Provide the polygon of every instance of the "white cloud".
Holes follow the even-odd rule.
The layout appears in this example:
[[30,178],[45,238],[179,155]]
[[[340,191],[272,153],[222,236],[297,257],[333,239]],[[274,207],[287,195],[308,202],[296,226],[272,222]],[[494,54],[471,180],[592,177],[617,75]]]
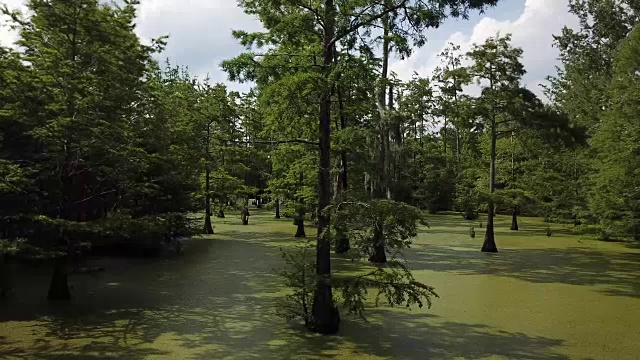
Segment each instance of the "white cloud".
[[468,51],[473,43],[481,43],[491,36],[495,36],[498,32],[503,35],[512,33],[512,44],[524,50],[522,61],[527,71],[522,83],[542,97],[542,91],[539,85],[545,82],[545,76],[555,74],[555,66],[559,65],[557,49],[553,47],[553,34],[559,34],[563,26],[573,27],[577,21],[568,11],[568,0],[527,0],[523,12],[515,16],[513,20],[499,21],[489,17],[482,18],[474,27],[470,34],[459,32],[451,34],[447,40],[439,44],[432,44],[422,49],[417,50],[408,60],[394,62],[391,67],[401,79],[407,79],[411,77],[414,71],[425,77],[430,76],[439,63],[437,56],[450,42],[460,45],[462,52]]
[[[168,45],[164,53],[157,57],[160,62],[169,57],[172,64],[187,65],[192,73],[202,78],[208,74],[213,82],[226,82],[226,74],[220,70],[219,65],[221,61],[234,57],[244,49],[232,38],[231,31],[237,29],[252,31],[258,31],[262,29],[261,24],[257,20],[246,14],[237,5],[236,0],[143,0],[139,8],[136,32],[145,41],[165,35],[169,35]],[[11,31],[5,26],[0,26],[0,45],[9,46],[17,39],[17,34]],[[25,0],[0,0],[0,3],[5,3],[11,8],[24,8]],[[230,84],[232,89],[241,90],[247,90],[247,86],[235,84]],[[4,24],[4,19],[0,18],[0,24]]]
[[[169,57],[172,63],[187,65],[196,76],[203,77],[209,74],[213,82],[224,82],[227,76],[218,68],[221,61],[234,57],[244,49],[232,38],[231,31],[236,30],[258,31],[262,29],[261,24],[255,19],[244,13],[242,9],[238,7],[235,0],[147,0],[142,2],[139,14],[137,33],[144,39],[156,38],[163,35],[169,35],[169,41],[167,49],[160,57],[164,58]],[[233,88],[244,88],[234,83]]]
[[[13,47],[13,43],[18,40],[17,32],[10,29],[9,27],[9,23],[4,15],[0,15],[0,46],[9,46]],[[26,10],[23,0],[0,0],[0,6],[6,5],[10,10],[17,9],[22,11]]]
[[[263,29],[257,20],[246,14],[237,6],[236,0],[143,0],[139,10],[137,33],[145,40],[165,35],[170,35],[169,44],[166,50],[158,59],[170,58],[173,64],[188,65],[193,74],[203,77],[209,73],[213,82],[226,82],[226,75],[218,68],[221,61],[235,56],[243,50],[236,40],[231,37],[231,29],[241,29],[255,31]],[[535,85],[544,81],[544,77],[555,72],[557,52],[552,46],[552,34],[558,34],[563,25],[576,22],[567,12],[567,0],[526,0],[525,7],[521,14],[514,14],[513,20],[499,21],[489,17],[484,17],[478,22],[470,33],[456,32],[438,37],[442,39],[449,37],[444,41],[432,41],[423,48],[417,50],[409,59],[394,62],[391,67],[402,79],[409,79],[415,70],[422,76],[429,76],[438,63],[437,56],[449,41],[461,45],[463,51],[468,49],[473,42],[480,42],[499,31],[503,34],[513,33],[513,44],[523,48],[524,52],[523,62],[528,72],[523,81],[525,85],[540,93]],[[9,45],[18,37],[0,25],[0,45]],[[25,0],[0,0],[12,8],[23,7]],[[229,84],[233,89],[246,90],[248,86]],[[0,19],[1,25],[5,19]]]

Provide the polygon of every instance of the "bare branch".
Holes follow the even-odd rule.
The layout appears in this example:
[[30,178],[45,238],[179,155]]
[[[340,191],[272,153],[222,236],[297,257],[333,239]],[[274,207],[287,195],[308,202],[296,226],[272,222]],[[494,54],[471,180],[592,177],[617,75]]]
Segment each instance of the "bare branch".
[[311,145],[315,146],[319,146],[319,143],[300,139],[282,140],[275,140],[271,141],[267,140],[253,140],[247,141],[239,140],[225,139],[221,139],[221,141],[226,142],[242,144],[274,144],[272,145],[282,144],[295,143]]
[[91,196],[76,202],[73,204],[77,204],[76,205],[90,200],[97,197],[111,193],[115,192],[117,190],[108,190],[110,191],[105,191],[101,193]]
[[368,203],[358,202],[349,201],[345,202],[342,202],[338,204],[337,203],[336,210],[339,210],[340,206],[345,205],[359,205],[367,208],[371,208],[371,205],[367,204]]

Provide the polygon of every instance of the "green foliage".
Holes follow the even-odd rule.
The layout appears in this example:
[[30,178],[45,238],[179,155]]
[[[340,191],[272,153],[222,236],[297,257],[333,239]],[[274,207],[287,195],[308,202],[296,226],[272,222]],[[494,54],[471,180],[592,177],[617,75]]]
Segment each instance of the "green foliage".
[[46,251],[67,251],[67,247],[79,245],[86,248],[93,246],[108,246],[119,245],[132,248],[141,247],[158,248],[162,243],[196,235],[193,220],[184,214],[176,213],[168,213],[161,216],[148,216],[136,218],[120,213],[116,213],[104,218],[89,222],[78,222],[41,216],[27,216],[7,217],[3,218],[2,232],[10,239],[18,239],[23,238],[30,244]]
[[475,168],[471,167],[460,174],[456,183],[456,196],[454,209],[462,214],[466,220],[476,220],[479,216],[478,212],[480,207],[480,191],[477,187],[477,180],[479,176]]
[[426,304],[429,309],[432,305],[432,299],[438,296],[434,288],[416,281],[411,272],[402,262],[395,260],[387,262],[384,266],[361,275],[355,276],[336,276],[335,284],[340,291],[340,298],[342,305],[348,313],[363,317],[370,290],[375,290],[374,305],[379,307],[383,301],[390,307],[402,306],[409,308],[416,304],[420,309]]
[[407,204],[390,200],[373,200],[366,202],[344,202],[336,204],[336,210],[334,216],[334,226],[346,229],[346,234],[352,242],[352,253],[355,258],[361,258],[371,254],[379,237],[384,243],[386,251],[396,254],[399,250],[410,247],[412,237],[416,237],[418,224],[423,221],[420,210]]
[[303,145],[295,144],[282,144],[272,151],[270,155],[272,163],[272,176],[268,183],[268,188],[273,195],[284,201],[281,211],[286,217],[296,217],[301,213],[311,213],[316,211],[317,205],[317,173],[316,168],[317,156],[315,152],[310,152]]
[[[85,221],[99,219],[115,209],[133,211],[136,215],[188,210],[190,206],[189,190],[193,172],[187,171],[183,154],[175,150],[186,141],[171,130],[174,114],[159,114],[171,107],[160,87],[166,84],[158,81],[151,55],[159,48],[142,45],[133,31],[136,13],[133,1],[120,6],[102,4],[95,0],[56,1],[46,2],[33,0],[26,3],[33,15],[27,19],[5,8],[3,12],[9,16],[11,25],[20,30],[19,53],[3,53],[1,63],[12,69],[1,76],[14,94],[23,94],[18,98],[9,99],[0,124],[1,151],[0,170],[7,181],[4,186],[12,189],[12,193],[1,192],[0,212],[9,214],[20,213],[60,218],[72,221]],[[176,106],[177,111],[185,107]]]
[[18,238],[16,239],[0,239],[0,257],[6,254],[13,255],[25,251],[29,246],[29,245],[26,239]]
[[378,241],[383,241],[385,250],[392,254],[392,259],[382,266],[363,274],[353,276],[337,274],[335,281],[340,291],[343,306],[350,313],[354,313],[362,316],[364,311],[368,293],[372,288],[376,290],[375,306],[379,306],[383,299],[390,306],[403,305],[407,307],[414,305],[421,307],[426,303],[430,308],[432,296],[438,297],[433,288],[415,281],[411,272],[402,262],[395,259],[402,249],[410,247],[412,237],[416,237],[418,224],[424,222],[418,209],[406,204],[388,200],[373,200],[367,203],[355,202],[345,202],[337,204],[334,216],[336,227],[341,227],[346,230],[346,234],[351,241],[351,255],[354,260],[359,261],[366,256],[371,254]]
[[610,1],[575,0],[570,2],[569,11],[578,17],[579,25],[576,29],[565,28],[555,41],[560,50],[563,67],[555,77],[550,78],[552,85],[548,90],[549,95],[568,117],[571,124],[583,127],[592,138],[588,147],[576,148],[562,167],[572,170],[562,175],[571,180],[573,195],[570,202],[576,222],[588,222],[580,228],[593,228],[600,238],[623,239],[638,238],[637,201],[635,178],[637,178],[633,143],[637,141],[638,129],[630,119],[632,113],[638,111],[637,89],[634,85],[637,81],[637,67],[633,60],[637,55],[636,37],[640,9],[634,1]]
[[609,88],[610,103],[604,114],[593,140],[593,145],[598,154],[595,166],[596,172],[593,176],[594,186],[591,193],[590,205],[607,235],[617,239],[632,238],[640,241],[640,127],[637,120],[637,114],[640,107],[640,89],[638,78],[640,71],[640,62],[637,55],[640,51],[640,26],[637,26],[620,45],[614,54],[614,76]]
[[305,242],[297,245],[295,249],[287,251],[281,248],[281,255],[285,264],[283,268],[275,270],[282,279],[289,292],[277,305],[276,310],[277,315],[289,321],[298,319],[302,319],[307,326],[312,320],[311,313],[311,306],[313,299],[313,292],[317,279],[315,272],[315,258],[313,252],[313,245],[309,242]]
[[[377,227],[385,243],[386,250],[397,256],[399,251],[410,246],[411,240],[416,234],[418,224],[424,222],[418,209],[405,204],[388,200],[373,200],[367,203],[345,202],[338,204],[333,215],[335,227],[343,227],[351,241],[351,254],[355,262],[359,261],[371,252],[375,241],[374,233]],[[358,275],[337,273],[332,276],[332,284],[340,291],[338,299],[346,312],[363,317],[370,292],[375,292],[374,305],[402,306],[409,307],[414,305],[431,307],[433,298],[438,296],[435,292],[434,288],[416,281],[411,272],[401,260],[392,259],[383,266],[372,269],[365,268]],[[310,302],[317,279],[312,246],[308,241],[291,251],[283,251],[282,255],[286,265],[277,272],[285,279],[285,284],[291,291],[278,306],[278,313],[287,320],[302,319],[307,323],[311,321]]]

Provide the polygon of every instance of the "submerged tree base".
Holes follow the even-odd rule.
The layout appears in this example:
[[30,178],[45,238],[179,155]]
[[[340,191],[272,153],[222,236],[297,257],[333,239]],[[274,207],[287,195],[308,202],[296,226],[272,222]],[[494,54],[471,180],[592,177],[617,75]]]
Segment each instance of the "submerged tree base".
[[383,227],[379,224],[376,224],[373,237],[373,243],[375,244],[373,247],[373,253],[370,255],[369,260],[370,262],[378,264],[383,264],[387,262],[385,247],[385,243],[383,237],[383,233],[381,229]]
[[510,230],[514,231],[518,231],[519,230],[517,214],[517,210],[514,209],[512,215],[512,221],[511,225]]
[[375,247],[374,252],[375,253],[371,254],[368,260],[373,263],[379,264],[383,264],[387,262],[387,259],[384,247]]
[[210,214],[205,216],[204,233],[207,234],[214,234],[214,231],[212,226]]
[[341,321],[339,311],[333,300],[332,291],[330,286],[321,280],[320,280],[314,292],[314,299],[312,309],[312,320],[306,324],[310,331],[324,335],[333,335],[338,333],[340,322]]
[[71,298],[71,296],[68,284],[68,276],[65,270],[66,264],[64,260],[57,260],[53,273],[50,284],[48,292],[48,300],[53,301],[69,301]]
[[485,238],[481,251],[484,252],[497,253],[498,251],[493,234],[490,235],[492,236],[485,236]]
[[350,249],[350,243],[348,238],[344,235],[339,235],[336,241],[335,250],[336,255],[337,254],[342,254],[347,253]]

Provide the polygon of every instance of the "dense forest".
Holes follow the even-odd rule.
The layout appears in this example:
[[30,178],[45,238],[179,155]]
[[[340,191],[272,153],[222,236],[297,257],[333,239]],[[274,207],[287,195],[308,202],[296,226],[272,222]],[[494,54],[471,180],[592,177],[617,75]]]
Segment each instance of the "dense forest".
[[[16,46],[0,48],[0,246],[3,261],[41,261],[52,265],[49,300],[70,300],[68,273],[85,267],[85,253],[154,253],[180,247],[180,239],[216,232],[216,219],[242,214],[242,224],[251,224],[249,206],[269,208],[275,218],[291,222],[291,235],[302,239],[300,250],[283,254],[288,268],[282,272],[293,291],[283,316],[300,317],[311,331],[327,335],[338,332],[341,311],[362,313],[369,289],[374,288],[390,305],[430,305],[438,290],[416,280],[397,254],[409,246],[426,213],[455,212],[479,225],[470,231],[484,237],[481,252],[499,252],[500,238],[494,234],[494,215],[511,216],[511,231],[519,231],[519,217],[541,216],[547,224],[565,223],[575,232],[610,241],[640,241],[640,5],[634,0],[572,0],[569,11],[580,19],[580,28],[566,28],[554,38],[563,64],[549,79],[543,100],[523,85],[522,50],[512,45],[510,34],[495,35],[464,53],[453,43],[439,56],[440,66],[431,74],[417,74],[409,81],[401,81],[390,69],[390,58],[405,58],[428,41],[430,31],[449,18],[464,18],[502,2],[495,0],[239,0],[238,5],[261,21],[264,32],[232,31],[247,51],[220,64],[231,81],[252,83],[251,92],[239,93],[193,75],[180,64],[153,60],[172,39],[161,36],[145,45],[135,33],[137,0],[106,3],[95,0],[28,0],[28,14],[3,7],[3,19],[20,32]],[[334,254],[347,254],[355,261],[376,264],[371,270],[354,277],[335,277],[331,267]],[[472,86],[482,88],[477,97],[469,94]]]

